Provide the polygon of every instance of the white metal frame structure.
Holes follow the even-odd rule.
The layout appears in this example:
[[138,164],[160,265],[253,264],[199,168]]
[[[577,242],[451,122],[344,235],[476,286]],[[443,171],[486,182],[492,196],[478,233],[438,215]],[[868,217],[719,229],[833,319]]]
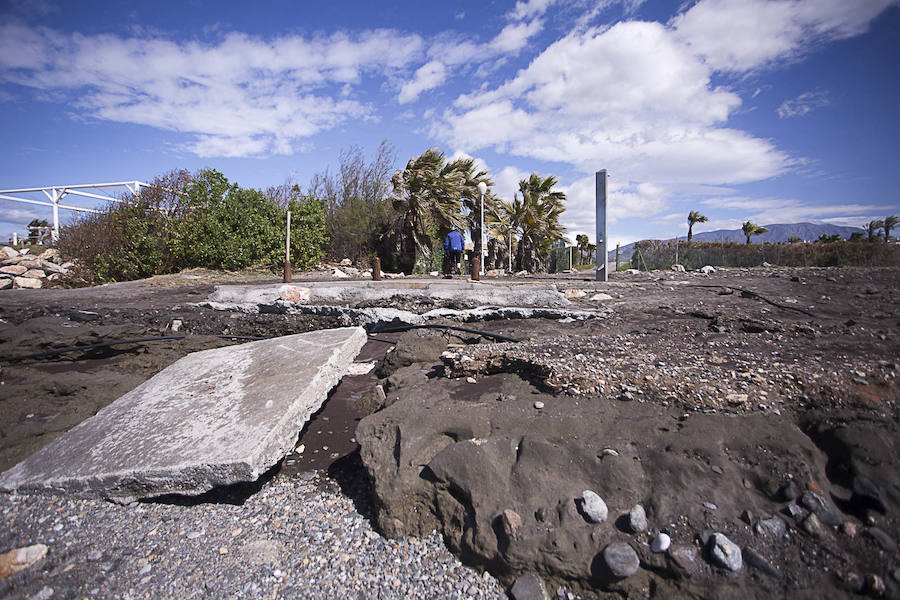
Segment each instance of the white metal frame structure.
[[[59,208],[82,212],[98,213],[102,211],[91,208],[59,203],[65,196],[70,195],[120,203],[120,199],[84,190],[98,190],[108,188],[126,188],[134,196],[139,196],[141,187],[149,187],[150,184],[135,180],[134,181],[52,186],[0,190],[0,199],[37,205],[52,207],[52,240],[56,241],[59,236]],[[50,202],[12,196],[8,194],[33,194],[42,192]]]

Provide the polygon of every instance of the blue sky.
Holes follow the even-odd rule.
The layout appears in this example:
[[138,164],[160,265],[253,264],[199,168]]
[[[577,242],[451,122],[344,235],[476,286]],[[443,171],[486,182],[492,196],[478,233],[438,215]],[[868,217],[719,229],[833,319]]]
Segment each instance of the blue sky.
[[[563,220],[571,235],[594,232],[594,171],[609,169],[610,243],[685,235],[687,212],[695,209],[710,217],[697,231],[736,227],[747,218],[760,224],[807,221],[855,225],[900,212],[900,76],[900,4],[895,0],[633,0],[480,2],[258,2],[133,2],[2,0],[0,8],[0,189],[152,178],[175,168],[215,168],[243,186],[262,188],[292,180],[304,186],[313,174],[337,165],[340,150],[355,144],[371,154],[383,138],[397,148],[398,166],[434,145],[450,156],[473,156],[492,172],[497,194],[510,199],[518,181],[533,172],[556,175],[569,199]],[[0,241],[35,217],[49,218],[49,209],[0,200]],[[91,200],[80,198],[70,203],[91,207]]]

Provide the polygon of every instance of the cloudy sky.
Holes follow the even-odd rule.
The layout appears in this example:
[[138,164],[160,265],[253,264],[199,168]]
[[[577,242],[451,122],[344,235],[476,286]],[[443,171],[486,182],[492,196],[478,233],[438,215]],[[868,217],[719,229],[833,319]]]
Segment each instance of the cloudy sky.
[[[900,3],[896,0],[638,0],[407,1],[275,0],[256,3],[200,0],[140,2],[2,0],[0,8],[0,189],[152,178],[171,169],[214,167],[242,186],[264,188],[290,179],[304,185],[313,173],[336,167],[340,150],[356,144],[371,154],[383,138],[395,146],[399,164],[435,145],[449,155],[476,156],[492,173],[498,195],[511,199],[517,181],[532,172],[556,175],[569,198],[564,220],[571,234],[594,231],[594,172],[605,167],[610,173],[610,242],[685,235],[687,211],[698,210],[711,219],[697,231],[735,227],[748,218],[760,224],[811,221],[854,225],[900,212],[900,76]],[[0,200],[0,241],[35,217],[49,218],[49,209]],[[89,198],[70,202],[90,207]]]

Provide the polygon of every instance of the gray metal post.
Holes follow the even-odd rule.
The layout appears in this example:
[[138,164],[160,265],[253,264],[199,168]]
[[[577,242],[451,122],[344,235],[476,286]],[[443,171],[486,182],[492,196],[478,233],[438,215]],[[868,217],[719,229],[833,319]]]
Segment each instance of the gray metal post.
[[608,281],[608,259],[607,236],[607,171],[603,169],[596,173],[596,264],[597,268],[596,273],[596,280]]

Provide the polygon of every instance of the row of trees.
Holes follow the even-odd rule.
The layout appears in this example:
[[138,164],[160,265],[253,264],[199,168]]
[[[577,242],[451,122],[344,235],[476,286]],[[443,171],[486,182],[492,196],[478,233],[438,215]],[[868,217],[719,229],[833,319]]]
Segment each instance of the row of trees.
[[484,217],[487,243],[485,268],[506,266],[512,256],[516,270],[540,271],[553,243],[563,237],[564,229],[558,220],[564,209],[565,194],[553,189],[558,181],[554,176],[542,177],[535,174],[519,182],[519,189],[511,201],[502,200],[495,194],[489,173],[479,169],[472,158],[448,159],[439,149],[432,148],[409,160],[404,168],[388,176],[394,159],[394,150],[383,142],[373,160],[367,163],[358,147],[342,153],[340,166],[336,174],[325,173],[313,176],[308,195],[325,199],[328,207],[329,254],[335,258],[348,257],[358,262],[379,255],[384,267],[408,272],[437,268],[444,238],[450,230],[468,231],[478,255],[481,251],[481,196],[478,184],[485,184]]
[[[896,216],[889,216],[882,220],[873,220],[863,226],[867,240],[871,242],[879,241],[880,236],[879,231],[883,229],[883,240],[886,244],[890,238],[890,231],[900,223],[900,219]],[[764,234],[769,231],[766,227],[760,226],[748,220],[742,224],[742,230],[746,238],[746,245],[751,244],[751,236]],[[708,218],[696,211],[690,211],[687,218],[688,224],[687,243],[692,242],[692,229],[695,223],[707,222]],[[819,236],[819,242],[839,241],[843,238],[839,234]],[[863,233],[855,232],[850,236],[849,241],[860,241],[863,237]],[[788,242],[801,242],[800,238],[790,238]]]
[[214,169],[191,174],[181,169],[157,178],[136,198],[124,198],[101,212],[78,219],[61,230],[60,247],[66,255],[79,259],[83,278],[89,283],[134,279],[194,267],[235,270],[254,265],[278,268],[283,264],[286,211],[291,211],[291,259],[300,268],[309,269],[327,256],[365,263],[379,255],[384,269],[409,271],[437,269],[444,237],[452,229],[470,232],[477,254],[481,249],[479,184],[484,184],[485,225],[488,242],[486,268],[506,266],[512,256],[517,270],[541,271],[553,243],[562,238],[564,230],[559,221],[566,195],[554,189],[556,177],[532,175],[521,182],[512,202],[497,198],[489,175],[468,158],[449,160],[435,147],[408,161],[404,169],[394,172],[395,151],[384,141],[369,162],[357,146],[341,152],[338,171],[314,174],[306,191],[292,181],[262,191],[239,186]]

